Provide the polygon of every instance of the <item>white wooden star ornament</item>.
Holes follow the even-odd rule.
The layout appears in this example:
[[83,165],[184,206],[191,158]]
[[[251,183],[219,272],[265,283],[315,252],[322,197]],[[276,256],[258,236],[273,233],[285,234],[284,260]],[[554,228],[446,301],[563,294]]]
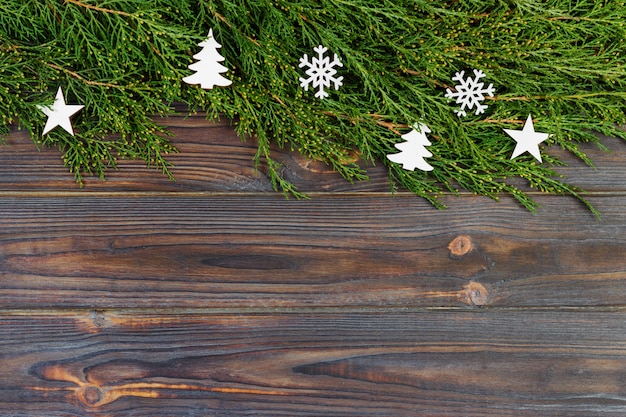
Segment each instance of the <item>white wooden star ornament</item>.
[[62,89],[63,88],[59,87],[54,102],[52,106],[37,106],[42,112],[48,116],[42,135],[46,134],[56,127],[60,126],[73,136],[74,134],[71,122],[70,117],[82,109],[85,105],[70,105],[66,104]]
[[522,130],[502,129],[517,142],[517,144],[512,154],[511,160],[525,152],[529,152],[533,156],[540,162],[542,162],[539,147],[538,145],[550,137],[552,135],[545,133],[535,132],[531,115],[529,114]]

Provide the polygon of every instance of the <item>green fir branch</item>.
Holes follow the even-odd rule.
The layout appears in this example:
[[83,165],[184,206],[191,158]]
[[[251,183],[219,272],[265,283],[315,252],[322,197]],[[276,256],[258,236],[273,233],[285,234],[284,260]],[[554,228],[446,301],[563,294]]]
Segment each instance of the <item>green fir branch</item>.
[[[619,1],[573,1],[386,0],[255,0],[4,0],[0,5],[0,126],[5,135],[12,124],[28,129],[36,143],[61,149],[64,162],[80,182],[84,174],[103,177],[108,169],[115,169],[120,158],[141,159],[171,176],[167,156],[176,150],[157,118],[174,113],[173,103],[184,103],[191,112],[205,112],[209,118],[226,117],[236,121],[240,137],[257,137],[255,164],[264,166],[275,188],[303,197],[281,174],[282,167],[272,156],[272,144],[326,163],[350,182],[367,179],[362,162],[387,165],[393,190],[403,187],[441,207],[441,193],[466,191],[495,198],[508,192],[526,208],[536,211],[537,205],[523,189],[528,186],[543,193],[572,195],[588,205],[583,192],[567,184],[552,168],[561,164],[546,145],[559,146],[592,166],[579,144],[598,141],[597,133],[626,139],[619,125],[626,125],[626,5]],[[342,88],[321,101],[299,86],[299,57],[321,44],[339,56],[344,66],[338,72],[344,79]],[[486,82],[495,84],[496,96],[486,99],[487,113],[459,118],[444,95],[455,72],[477,68],[486,73]],[[180,82],[191,72],[187,67],[210,28],[222,46],[231,87],[206,90]],[[386,159],[409,127],[420,120],[431,128],[432,172],[408,172]],[[76,137],[58,129],[42,137],[45,117],[36,106],[50,104],[58,87],[62,86],[70,102],[86,106],[73,120]],[[532,114],[538,130],[553,135],[542,147],[543,165],[526,155],[510,160],[514,144],[502,128],[520,129],[528,114]]]

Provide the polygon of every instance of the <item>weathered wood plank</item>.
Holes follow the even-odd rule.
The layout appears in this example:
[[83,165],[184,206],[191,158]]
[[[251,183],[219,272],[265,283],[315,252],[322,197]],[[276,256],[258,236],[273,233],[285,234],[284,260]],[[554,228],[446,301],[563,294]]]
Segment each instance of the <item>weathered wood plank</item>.
[[[198,115],[190,117],[174,116],[163,120],[174,135],[172,141],[181,150],[179,154],[170,155],[168,160],[174,164],[173,173],[177,181],[171,181],[159,171],[146,169],[141,161],[119,161],[119,171],[109,171],[106,182],[86,176],[84,183],[84,191],[243,191],[248,192],[273,191],[272,186],[265,175],[266,167],[262,165],[255,171],[252,160],[257,148],[254,138],[244,142],[236,135],[232,122],[225,120],[214,123]],[[15,131],[8,136],[5,146],[0,147],[0,191],[27,190],[65,190],[78,188],[73,178],[62,164],[60,151],[44,148],[38,151],[27,133]],[[389,192],[388,174],[382,164],[367,167],[371,180],[350,184],[323,163],[308,160],[296,153],[274,148],[275,158],[284,164],[284,176],[305,192]],[[623,168],[622,144],[620,139],[603,138],[602,142],[616,152],[610,153],[599,150],[595,144],[581,145],[596,164],[597,169],[590,168],[557,147],[549,148],[548,152],[558,156],[571,165],[556,169],[567,176],[567,181],[590,191],[624,191],[626,182],[626,172]]]
[[558,416],[562,417],[626,416],[626,312],[522,311],[479,310],[472,312],[414,311],[379,314],[286,314],[247,315],[100,311],[70,312],[4,312],[0,316],[0,414],[7,416],[59,416],[294,416],[444,416],[517,417]]
[[[84,191],[194,191],[273,192],[273,187],[265,174],[267,170],[263,163],[255,170],[253,158],[257,150],[256,140],[250,138],[243,142],[235,133],[234,127],[227,119],[214,123],[200,116],[185,117],[175,116],[163,120],[173,135],[172,141],[180,152],[166,157],[175,166],[171,169],[176,181],[169,179],[158,170],[146,168],[142,161],[119,160],[119,170],[109,170],[106,181],[88,176],[84,177]],[[73,177],[63,165],[60,152],[56,149],[42,148],[38,151],[28,134],[22,131],[14,131],[6,138],[5,146],[0,147],[0,191],[27,190],[31,191],[52,190],[75,190],[79,188]],[[283,176],[306,192],[327,191],[389,191],[388,177],[384,167],[370,167],[371,181],[352,184],[342,179],[340,175],[321,162],[310,161],[296,153],[283,150],[274,145],[274,158],[284,164]]]
[[566,181],[577,186],[589,191],[600,192],[620,192],[625,189],[626,181],[626,173],[623,168],[626,157],[626,148],[622,139],[601,136],[601,143],[609,149],[607,151],[601,150],[594,144],[581,144],[581,148],[592,160],[594,167],[590,167],[578,159],[572,158],[570,154],[558,148],[554,147],[549,148],[549,153],[557,156],[568,163],[568,166],[559,167],[554,169],[566,177]]
[[277,194],[232,195],[183,195],[179,194],[22,197],[3,196],[0,206],[0,308],[84,307],[111,308],[137,307],[214,308],[267,308],[395,306],[625,306],[626,296],[626,196],[594,199],[605,214],[601,223],[571,198],[544,198],[541,216],[528,213],[509,200],[497,204],[480,196],[451,199],[451,208],[440,212],[414,196],[383,197],[376,195],[319,195],[310,201],[286,200]]

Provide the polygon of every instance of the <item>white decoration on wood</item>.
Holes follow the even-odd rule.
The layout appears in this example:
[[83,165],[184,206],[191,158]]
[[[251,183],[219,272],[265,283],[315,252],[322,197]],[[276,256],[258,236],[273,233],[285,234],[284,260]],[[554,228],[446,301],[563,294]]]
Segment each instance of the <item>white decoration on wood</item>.
[[70,105],[66,104],[63,92],[61,87],[59,87],[54,102],[52,106],[43,106],[39,105],[37,106],[48,118],[45,126],[42,135],[46,134],[56,127],[59,126],[72,135],[74,135],[73,128],[71,122],[70,117],[82,109],[85,105]]
[[511,160],[525,152],[528,152],[536,158],[540,162],[542,162],[539,147],[538,145],[550,137],[552,135],[545,133],[535,132],[531,115],[529,114],[522,130],[502,129],[517,142],[516,146],[512,154]]
[[226,59],[216,50],[222,47],[215,39],[211,28],[210,30],[207,39],[199,44],[203,49],[192,57],[198,61],[188,66],[189,69],[196,71],[196,73],[183,78],[183,81],[189,84],[199,84],[202,89],[211,89],[215,86],[220,86],[224,87],[228,86],[233,82],[220,74],[227,72],[229,69],[219,63]]
[[417,168],[424,171],[429,171],[434,170],[432,166],[423,159],[434,155],[426,149],[426,146],[430,146],[431,142],[427,139],[426,134],[432,132],[427,126],[421,123],[418,123],[412,126],[413,130],[408,133],[401,136],[406,141],[393,145],[402,152],[399,153],[386,155],[388,159],[402,165],[403,169],[412,171]]
[[475,78],[468,77],[464,78],[466,72],[462,71],[456,73],[452,80],[457,81],[454,92],[448,88],[445,95],[448,99],[455,99],[457,104],[462,106],[454,112],[459,116],[467,116],[466,109],[470,110],[475,108],[475,115],[483,114],[488,106],[480,103],[485,99],[485,95],[494,96],[494,88],[492,83],[487,88],[483,88],[485,83],[478,81],[485,76],[484,72],[474,69]]
[[318,57],[312,57],[311,61],[306,53],[300,60],[299,68],[307,67],[306,74],[308,78],[299,77],[300,85],[307,92],[309,84],[318,89],[314,96],[321,99],[329,96],[324,87],[330,87],[332,82],[336,91],[342,84],[343,76],[335,78],[337,71],[334,67],[337,66],[342,67],[343,65],[335,53],[332,63],[329,57],[324,56],[327,48],[320,45],[314,48],[314,51],[318,53]]

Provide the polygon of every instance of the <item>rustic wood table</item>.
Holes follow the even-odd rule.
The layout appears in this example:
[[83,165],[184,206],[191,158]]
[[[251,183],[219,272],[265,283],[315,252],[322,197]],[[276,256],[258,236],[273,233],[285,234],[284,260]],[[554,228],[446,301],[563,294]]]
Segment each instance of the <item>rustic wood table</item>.
[[[11,417],[310,416],[391,416],[562,417],[626,416],[626,145],[615,139],[603,138],[614,154],[587,147],[598,168],[593,170],[575,161],[560,170],[573,183],[589,189],[589,200],[603,213],[601,222],[572,197],[536,196],[542,206],[537,214],[528,213],[507,195],[498,202],[472,195],[444,196],[449,209],[442,212],[406,192],[390,195],[387,175],[381,166],[370,169],[372,181],[349,185],[325,166],[278,149],[285,176],[310,195],[310,200],[289,199],[273,191],[260,166],[256,173],[251,161],[256,149],[254,141],[241,142],[227,121],[213,124],[200,117],[166,119],[181,153],[171,156],[175,182],[137,162],[125,162],[104,181],[88,178],[81,190],[62,165],[58,150],[36,149],[26,133],[13,131],[0,151],[0,413]],[[564,155],[559,148],[547,152]]]

